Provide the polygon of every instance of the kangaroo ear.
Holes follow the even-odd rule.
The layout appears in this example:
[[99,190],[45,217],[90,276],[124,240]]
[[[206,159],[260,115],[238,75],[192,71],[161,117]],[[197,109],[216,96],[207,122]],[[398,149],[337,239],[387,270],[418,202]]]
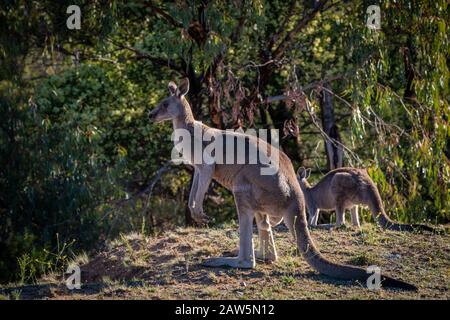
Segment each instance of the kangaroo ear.
[[189,79],[187,78],[185,78],[181,80],[178,90],[178,96],[180,97],[186,95],[188,93],[190,84],[189,83]]
[[310,176],[311,172],[311,168],[307,168],[309,169],[306,169],[305,177],[307,180]]
[[172,81],[170,81],[168,85],[168,88],[171,96],[172,96],[176,95],[177,91],[177,85]]
[[301,178],[302,179],[304,178],[305,168],[303,167],[299,167],[297,171],[297,176]]

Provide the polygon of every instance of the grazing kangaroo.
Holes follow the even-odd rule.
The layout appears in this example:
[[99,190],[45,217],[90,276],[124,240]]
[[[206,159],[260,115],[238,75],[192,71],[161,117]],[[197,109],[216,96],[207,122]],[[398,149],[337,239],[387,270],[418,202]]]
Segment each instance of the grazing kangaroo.
[[[292,164],[288,157],[281,151],[260,139],[254,136],[211,128],[195,120],[188,102],[185,97],[189,88],[189,82],[185,80],[178,87],[174,82],[169,83],[170,96],[162,100],[156,108],[149,113],[150,121],[157,122],[171,119],[174,129],[186,130],[191,134],[193,140],[197,139],[193,132],[200,127],[203,133],[215,136],[223,136],[234,135],[233,138],[245,138],[246,143],[245,154],[249,147],[265,147],[268,153],[279,152],[279,162],[278,169],[274,174],[266,175],[261,174],[261,169],[267,165],[259,163],[253,164],[223,164],[204,162],[196,165],[192,158],[188,160],[194,165],[194,176],[188,204],[194,219],[202,222],[206,217],[203,211],[203,201],[210,182],[214,179],[226,188],[231,191],[234,197],[239,219],[239,253],[237,257],[221,257],[208,259],[202,264],[209,267],[218,267],[225,266],[237,268],[254,268],[256,264],[252,232],[253,221],[256,217],[259,236],[266,252],[273,252],[269,259],[276,260],[276,254],[272,231],[272,226],[279,223],[283,220],[295,238],[300,252],[307,262],[318,272],[335,278],[349,280],[357,280],[365,284],[370,275],[364,269],[354,266],[339,264],[326,259],[316,247],[310,235],[307,225],[303,192],[300,187]],[[406,290],[417,290],[416,286],[385,276],[381,276],[382,285],[386,287],[394,287]]]
[[358,205],[368,206],[374,219],[385,229],[401,231],[414,231],[419,230],[434,231],[434,229],[428,226],[420,224],[400,224],[393,221],[387,216],[384,210],[383,204],[376,185],[369,176],[366,169],[350,168],[339,168],[331,171],[324,176],[315,186],[311,186],[308,181],[311,170],[300,167],[297,172],[298,181],[305,197],[306,207],[309,213],[309,225],[316,227],[320,209],[321,210],[329,211],[336,210],[336,228],[345,224],[345,209],[351,209],[352,224],[360,228],[358,213]]

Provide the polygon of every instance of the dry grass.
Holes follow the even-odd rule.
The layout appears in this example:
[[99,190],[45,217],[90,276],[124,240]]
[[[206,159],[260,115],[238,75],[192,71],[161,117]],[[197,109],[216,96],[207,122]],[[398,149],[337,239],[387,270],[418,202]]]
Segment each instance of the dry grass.
[[229,255],[237,248],[238,236],[235,226],[222,229],[178,229],[160,236],[150,238],[135,234],[124,236],[110,244],[108,249],[92,257],[80,259],[83,285],[81,290],[67,290],[58,277],[46,277],[39,285],[19,287],[9,286],[3,289],[3,298],[48,299],[449,299],[450,269],[450,243],[448,235],[424,234],[413,234],[378,230],[375,226],[366,224],[361,232],[350,229],[335,231],[313,230],[312,235],[323,253],[332,260],[363,266],[374,264],[380,266],[383,272],[417,285],[420,290],[415,293],[392,290],[368,290],[355,283],[330,279],[315,273],[297,253],[292,239],[284,227],[276,230],[276,242],[280,258],[275,264],[258,263],[255,270],[240,270],[220,268],[211,269],[200,266],[201,260],[212,256]]

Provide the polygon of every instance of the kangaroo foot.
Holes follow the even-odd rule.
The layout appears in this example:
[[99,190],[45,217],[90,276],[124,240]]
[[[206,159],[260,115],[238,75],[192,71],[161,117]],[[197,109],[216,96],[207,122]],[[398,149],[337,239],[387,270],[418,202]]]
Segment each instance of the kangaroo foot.
[[339,225],[339,226],[335,224],[321,224],[319,225],[311,225],[310,228],[312,229],[316,229],[333,230],[345,230],[349,228],[347,225],[343,224]]
[[272,252],[263,252],[260,250],[256,251],[255,250],[255,255],[256,259],[264,261],[266,263],[272,263],[276,261],[277,259],[277,255]]
[[255,261],[247,260],[240,260],[239,257],[218,257],[216,258],[211,258],[206,260],[202,262],[202,265],[206,267],[226,267],[237,268],[250,269],[255,267],[256,266]]
[[[277,256],[276,254],[271,253],[263,252],[260,250],[255,251],[255,258],[260,261],[262,261],[266,263],[272,263],[276,261],[278,257]],[[239,254],[239,248],[237,248],[231,251],[224,252],[225,255],[231,255],[238,256]]]
[[320,224],[318,225],[311,225],[310,228],[313,229],[320,229],[329,230],[334,229],[336,225],[334,224]]
[[352,226],[347,226],[348,229],[355,231],[360,231],[362,229],[360,225],[350,225]]
[[352,227],[356,229],[361,229],[361,227],[360,223],[355,224],[357,223],[353,224],[352,223]]
[[340,224],[342,225],[336,225],[335,224],[334,229],[339,230],[345,230],[350,228],[346,225],[344,224]]
[[239,247],[236,248],[232,250],[228,251],[226,251],[222,252],[223,255],[227,257],[237,257],[239,254]]

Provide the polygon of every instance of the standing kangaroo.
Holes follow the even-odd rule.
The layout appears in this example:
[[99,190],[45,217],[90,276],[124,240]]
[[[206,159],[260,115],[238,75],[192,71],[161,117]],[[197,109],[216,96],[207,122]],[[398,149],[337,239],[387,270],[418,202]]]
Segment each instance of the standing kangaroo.
[[352,224],[360,228],[358,213],[358,205],[368,206],[374,219],[385,229],[401,231],[412,231],[419,230],[434,231],[434,229],[425,225],[417,224],[400,224],[393,221],[387,216],[384,210],[383,204],[376,185],[369,176],[366,169],[350,168],[339,168],[331,171],[324,176],[315,186],[311,186],[308,181],[311,170],[300,167],[297,172],[298,181],[305,197],[306,207],[309,213],[309,226],[316,226],[320,210],[330,211],[331,210],[336,210],[336,228],[345,224],[345,209],[351,209]]
[[[234,197],[239,219],[239,253],[237,257],[226,257],[210,258],[202,264],[211,267],[218,267],[225,266],[237,268],[254,268],[256,263],[252,233],[253,219],[256,218],[257,227],[263,251],[270,253],[268,258],[274,261],[277,257],[271,228],[283,220],[295,238],[300,252],[310,266],[321,273],[335,278],[349,280],[358,280],[365,284],[370,275],[362,268],[332,262],[324,257],[316,247],[308,231],[305,209],[304,197],[291,162],[284,153],[254,136],[215,129],[202,124],[194,119],[190,106],[185,97],[189,88],[189,82],[185,80],[178,87],[174,82],[169,83],[170,96],[162,100],[156,108],[149,113],[150,121],[157,122],[172,120],[174,130],[181,129],[190,133],[195,141],[194,131],[200,127],[203,133],[215,136],[224,136],[233,135],[237,138],[245,138],[247,144],[245,150],[246,154],[249,147],[267,147],[268,152],[279,152],[279,164],[278,169],[273,175],[262,175],[260,170],[267,165],[259,163],[255,164],[222,164],[205,162],[197,164],[190,160],[194,167],[194,176],[188,204],[193,217],[197,221],[203,221],[206,217],[203,211],[203,201],[210,182],[214,179],[226,188],[231,191]],[[385,276],[381,276],[382,286],[401,288],[407,290],[418,290],[414,285]]]

